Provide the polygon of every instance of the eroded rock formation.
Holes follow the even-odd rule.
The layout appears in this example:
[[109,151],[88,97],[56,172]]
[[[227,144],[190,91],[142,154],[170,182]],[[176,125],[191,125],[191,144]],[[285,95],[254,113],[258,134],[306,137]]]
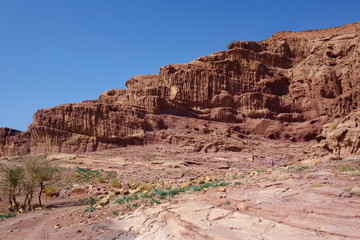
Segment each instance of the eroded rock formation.
[[[247,134],[253,133],[276,139],[286,139],[297,141],[314,139],[320,132],[323,125],[335,116],[344,117],[360,107],[360,22],[339,27],[320,30],[297,32],[279,32],[262,42],[235,42],[230,45],[228,50],[214,53],[185,64],[172,64],[160,68],[159,74],[135,76],[126,83],[127,89],[113,89],[102,94],[98,100],[62,105],[49,109],[39,110],[34,116],[34,122],[30,125],[27,143],[30,152],[84,152],[134,144],[143,144],[150,140],[148,133],[166,129],[171,132],[171,127],[167,126],[166,119],[169,115],[183,116],[188,118],[224,122],[225,128],[238,127],[240,133]],[[1,144],[2,149],[16,148],[17,145]],[[0,155],[8,155],[10,150],[1,150]],[[20,136],[18,132],[12,135]]]
[[320,142],[317,146],[320,151],[324,155],[330,152],[334,154],[336,158],[337,157],[344,157],[354,155],[360,155],[360,109],[357,109],[344,118],[342,119],[335,119],[327,124],[324,125],[322,133],[319,135],[317,137]]
[[16,130],[8,128],[0,128],[0,156],[22,155],[25,155],[30,153],[30,133],[28,132],[23,132]]

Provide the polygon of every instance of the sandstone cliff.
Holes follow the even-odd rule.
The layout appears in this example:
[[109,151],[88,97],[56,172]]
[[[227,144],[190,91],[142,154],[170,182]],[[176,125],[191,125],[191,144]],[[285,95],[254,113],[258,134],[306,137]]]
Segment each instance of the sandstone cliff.
[[156,138],[157,131],[172,131],[171,124],[167,119],[170,115],[203,120],[222,122],[226,128],[237,127],[239,133],[246,134],[254,133],[274,139],[288,139],[293,141],[312,140],[320,133],[323,125],[335,117],[342,118],[360,107],[360,22],[322,30],[298,32],[279,32],[262,42],[235,42],[230,45],[228,50],[214,53],[185,64],[173,64],[160,68],[159,74],[135,76],[126,83],[127,89],[113,89],[102,94],[98,100],[62,105],[53,108],[40,110],[34,116],[34,122],[30,125],[28,134],[23,138],[23,133],[15,132],[2,135],[0,156],[21,152],[14,137],[21,138],[24,143],[20,144],[28,152],[36,153],[43,152],[85,152],[135,144],[143,144]]

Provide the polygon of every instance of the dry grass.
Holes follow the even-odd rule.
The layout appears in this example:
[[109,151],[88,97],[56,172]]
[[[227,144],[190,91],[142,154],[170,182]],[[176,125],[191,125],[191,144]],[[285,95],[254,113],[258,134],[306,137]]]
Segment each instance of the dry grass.
[[329,130],[330,132],[331,130],[331,132],[336,129],[337,125],[338,127],[339,121],[337,120],[335,120],[328,125],[329,127],[328,126]]
[[323,187],[323,184],[318,182],[317,182],[310,184],[309,187]]
[[337,167],[340,172],[347,172],[354,171],[356,170],[354,166],[352,164],[348,163],[345,163],[341,164]]
[[360,196],[360,187],[358,186],[355,187],[350,190],[350,192],[351,194],[356,196]]
[[110,182],[110,186],[113,188],[117,188],[121,187],[121,183],[116,179],[112,179]]
[[45,186],[44,193],[45,191],[45,195],[47,198],[51,198],[57,195],[58,193],[58,189],[56,187],[52,186],[47,186],[46,188]]
[[351,171],[346,174],[350,177],[355,177],[360,176],[360,171],[356,170],[355,171]]

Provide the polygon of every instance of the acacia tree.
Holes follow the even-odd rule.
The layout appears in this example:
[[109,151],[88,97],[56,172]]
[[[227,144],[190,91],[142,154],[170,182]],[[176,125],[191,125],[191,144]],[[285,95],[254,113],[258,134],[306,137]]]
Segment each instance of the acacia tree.
[[40,207],[42,207],[42,203],[41,198],[46,186],[47,186],[48,182],[51,180],[53,175],[51,169],[49,168],[43,167],[39,167],[35,176],[35,179],[40,189],[39,190],[38,199]]
[[[38,202],[40,206],[41,207],[42,207],[42,203],[41,199],[44,192],[45,188],[53,178],[53,173],[52,168],[51,168],[44,163],[41,159],[31,159],[33,160],[28,160],[25,162],[26,166],[25,168],[27,173],[29,174],[29,181],[31,181],[32,186],[36,186],[39,188],[38,197]],[[33,194],[33,192],[29,192],[29,199],[31,203],[31,201]]]
[[34,177],[29,170],[29,168],[27,164],[25,164],[25,174],[24,179],[22,182],[22,186],[24,193],[24,200],[23,205],[22,205],[24,209],[28,210],[28,211],[32,209],[32,204],[31,204],[34,194],[36,186],[35,179]]
[[[48,186],[53,178],[54,174],[53,168],[49,167],[40,157],[35,157],[37,158],[25,160],[21,158],[23,160],[20,166],[12,165],[1,166],[0,168],[2,171],[5,182],[5,189],[8,195],[8,198],[11,211],[19,211],[21,208],[25,210],[32,210],[32,201],[35,193],[38,193],[38,202],[41,208],[42,206],[42,196],[45,190],[45,187]],[[23,204],[21,205],[19,204],[18,199],[21,194],[23,194]]]
[[13,210],[19,211],[20,206],[18,200],[17,202],[17,197],[19,197],[21,193],[22,188],[21,185],[24,175],[24,168],[20,166],[9,166],[7,167],[3,167],[1,168],[4,173],[6,188],[8,192],[8,197],[10,208],[11,211],[15,211]]

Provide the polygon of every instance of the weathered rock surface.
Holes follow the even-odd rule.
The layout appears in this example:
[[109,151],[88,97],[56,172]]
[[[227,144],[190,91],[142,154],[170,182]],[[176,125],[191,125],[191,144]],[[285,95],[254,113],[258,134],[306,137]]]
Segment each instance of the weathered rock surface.
[[[314,139],[321,131],[322,126],[334,116],[343,117],[358,109],[360,104],[360,22],[322,30],[298,32],[279,32],[262,42],[233,42],[227,51],[220,51],[184,64],[172,64],[160,68],[159,74],[135,76],[126,83],[128,89],[113,89],[102,94],[98,100],[62,105],[53,108],[40,110],[34,116],[34,121],[29,128],[31,136],[26,135],[27,143],[20,146],[30,146],[27,150],[33,153],[46,152],[84,152],[105,149],[132,144],[141,144],[157,138],[156,131],[166,129],[171,133],[172,129],[164,123],[170,115],[183,116],[189,119],[205,119],[211,121],[224,122],[227,128],[235,124],[239,127],[238,131],[243,134],[253,133],[274,139],[289,139],[294,141]],[[1,156],[9,154],[17,145],[1,144]],[[148,138],[148,132],[153,132],[152,138]]]
[[21,131],[8,128],[0,128],[0,156],[18,155],[22,155],[29,154],[30,135],[29,132],[21,132]]
[[322,135],[317,136],[318,139],[321,140],[317,150],[321,149],[324,154],[328,153],[329,151],[333,153],[338,157],[346,157],[352,155],[360,155],[360,109],[357,109],[344,118],[342,119],[335,119],[331,122],[325,125],[321,134]]
[[[181,196],[170,202],[146,209],[140,209],[113,222],[114,228],[136,234],[137,239],[320,239],[356,239],[360,237],[357,224],[359,223],[358,212],[353,209],[360,205],[359,198],[342,198],[342,190],[330,185],[315,189],[303,179],[299,180],[290,179],[279,182],[262,183],[254,187],[229,188],[227,192],[223,193],[218,189],[212,190],[195,195]],[[317,179],[329,175],[336,179],[335,174],[328,172],[320,172]]]

